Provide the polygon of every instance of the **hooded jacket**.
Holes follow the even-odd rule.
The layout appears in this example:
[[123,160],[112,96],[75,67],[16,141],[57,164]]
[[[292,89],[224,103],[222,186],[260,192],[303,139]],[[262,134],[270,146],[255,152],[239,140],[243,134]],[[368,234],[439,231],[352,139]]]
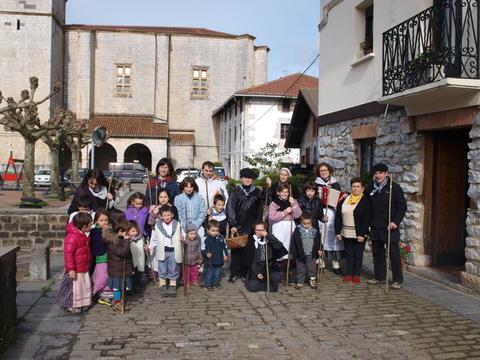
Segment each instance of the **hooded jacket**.
[[132,255],[130,251],[130,240],[123,238],[118,238],[118,235],[110,229],[103,229],[103,236],[107,244],[107,259],[108,257],[107,265],[108,273],[109,277],[123,277],[123,272],[124,260],[125,262],[125,276],[129,277],[133,275],[133,266]]
[[73,223],[69,223],[66,227],[67,234],[64,240],[64,258],[65,270],[66,272],[73,271],[84,273],[88,272],[91,264],[92,258],[90,246],[90,238],[85,234],[75,227]]

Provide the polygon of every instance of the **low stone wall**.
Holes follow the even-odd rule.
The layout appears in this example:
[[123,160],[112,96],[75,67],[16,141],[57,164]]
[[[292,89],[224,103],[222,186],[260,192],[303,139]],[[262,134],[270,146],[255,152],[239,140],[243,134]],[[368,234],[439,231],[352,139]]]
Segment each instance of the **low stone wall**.
[[16,295],[17,295],[16,288],[16,254],[19,249],[18,245],[9,247],[0,247],[0,290],[1,294],[0,299],[0,339],[7,341],[12,329],[15,327],[17,318]]
[[63,240],[65,236],[65,229],[68,219],[66,212],[58,209],[0,209],[0,246],[19,246],[24,250],[31,250],[34,244],[42,244],[49,245],[52,251],[63,251]]

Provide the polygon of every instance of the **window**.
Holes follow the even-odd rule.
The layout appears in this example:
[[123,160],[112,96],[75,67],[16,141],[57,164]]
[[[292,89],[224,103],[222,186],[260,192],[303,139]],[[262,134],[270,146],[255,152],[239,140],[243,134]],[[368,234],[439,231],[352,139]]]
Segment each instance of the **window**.
[[366,139],[360,140],[360,175],[363,179],[364,176],[372,176],[372,169],[374,161],[375,139],[371,138],[372,139]]
[[282,104],[282,111],[285,112],[290,112],[290,107],[291,103],[290,99],[283,99]]
[[280,138],[282,139],[286,139],[289,130],[290,124],[281,124],[280,134]]
[[192,97],[197,98],[208,98],[208,81],[207,72],[208,68],[204,67],[192,67]]
[[373,13],[373,4],[365,8],[364,12],[365,20],[365,33],[364,40],[361,44],[361,48],[364,54],[366,55],[373,52],[373,20],[374,22]]
[[131,96],[131,65],[116,64],[116,72],[115,95],[117,96],[125,96],[123,97]]

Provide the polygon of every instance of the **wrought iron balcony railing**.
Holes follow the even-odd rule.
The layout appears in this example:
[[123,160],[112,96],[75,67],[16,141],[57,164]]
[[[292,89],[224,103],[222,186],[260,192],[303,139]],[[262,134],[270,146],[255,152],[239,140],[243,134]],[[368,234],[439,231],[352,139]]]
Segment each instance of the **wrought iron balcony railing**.
[[436,0],[433,6],[423,11],[383,33],[383,96],[394,94],[448,77],[474,79],[480,79],[480,54],[479,39],[480,17],[479,0]]

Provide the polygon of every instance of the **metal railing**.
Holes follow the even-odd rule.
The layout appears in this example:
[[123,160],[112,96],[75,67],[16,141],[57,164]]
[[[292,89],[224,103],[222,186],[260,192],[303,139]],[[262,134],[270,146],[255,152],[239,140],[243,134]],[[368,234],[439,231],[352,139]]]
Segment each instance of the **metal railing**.
[[479,55],[479,30],[480,12],[478,0],[439,0],[432,6],[383,33],[383,96],[395,94],[448,77],[472,79],[480,78]]

